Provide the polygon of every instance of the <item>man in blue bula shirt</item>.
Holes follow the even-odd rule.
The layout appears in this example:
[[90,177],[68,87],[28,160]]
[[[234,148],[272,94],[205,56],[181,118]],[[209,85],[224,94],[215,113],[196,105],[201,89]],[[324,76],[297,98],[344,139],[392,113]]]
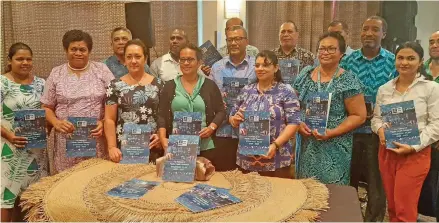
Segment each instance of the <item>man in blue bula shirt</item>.
[[[111,33],[111,44],[114,54],[103,61],[107,66],[116,78],[119,78],[128,73],[128,69],[125,65],[124,54],[124,48],[127,42],[132,39],[132,35],[130,30],[124,27],[116,27]],[[149,66],[145,63],[144,71],[149,74],[152,74]]]
[[[224,77],[247,78],[247,82],[253,82],[256,80],[254,64],[255,64],[255,58],[246,54],[246,49],[248,42],[246,29],[241,26],[231,26],[226,33],[226,39],[229,56],[226,56],[212,66],[211,74],[209,77],[213,79],[225,97],[227,89],[224,88]],[[228,123],[219,127],[216,133],[217,137],[214,141],[217,152],[219,153],[215,155],[222,156],[217,160],[222,160],[221,164],[216,169],[220,171],[231,170],[235,169],[237,167],[236,162],[236,154],[238,146],[238,141],[237,136]],[[230,112],[230,105],[227,105],[227,112]],[[226,101],[230,101],[230,93],[228,99],[224,98]],[[230,114],[227,114],[226,122],[227,121]]]
[[[376,99],[376,95],[379,87],[395,77],[396,73],[395,68],[395,55],[381,47],[381,42],[385,37],[387,29],[387,24],[385,20],[378,16],[373,16],[366,19],[362,26],[361,36],[362,48],[357,50],[342,60],[341,65],[344,69],[349,70],[356,74],[363,84],[365,97],[374,104]],[[378,137],[372,133],[370,126],[370,117],[368,118],[360,133],[358,128],[354,134],[353,151],[351,166],[351,186],[358,188],[360,178],[363,174],[367,182],[368,201],[364,220],[368,222],[383,221],[385,210],[385,204],[386,200],[379,170],[378,161]],[[368,111],[368,117],[371,116],[371,111]]]

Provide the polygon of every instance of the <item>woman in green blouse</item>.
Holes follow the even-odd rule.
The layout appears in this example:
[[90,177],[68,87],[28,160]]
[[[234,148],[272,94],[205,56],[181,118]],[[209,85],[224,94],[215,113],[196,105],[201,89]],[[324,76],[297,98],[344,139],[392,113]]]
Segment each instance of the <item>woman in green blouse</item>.
[[182,75],[177,77],[173,80],[166,83],[160,95],[159,112],[159,119],[158,123],[160,140],[166,154],[168,146],[168,137],[172,132],[174,113],[178,111],[185,112],[200,112],[202,116],[201,131],[198,133],[201,139],[200,148],[200,155],[210,160],[213,165],[217,164],[218,157],[215,153],[215,146],[213,141],[214,133],[218,127],[225,119],[226,114],[221,94],[219,89],[215,83],[211,80],[206,78],[202,73],[197,72],[202,63],[201,59],[202,55],[201,50],[196,46],[191,43],[181,49],[179,62]]

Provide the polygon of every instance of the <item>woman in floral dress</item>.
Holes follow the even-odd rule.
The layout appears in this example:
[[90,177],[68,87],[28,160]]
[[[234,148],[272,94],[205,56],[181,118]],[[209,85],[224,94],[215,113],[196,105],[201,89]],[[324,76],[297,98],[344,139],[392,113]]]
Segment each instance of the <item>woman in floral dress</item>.
[[142,41],[136,39],[128,41],[125,47],[125,60],[129,73],[111,82],[107,89],[107,97],[105,111],[105,134],[107,141],[110,159],[115,162],[119,162],[122,158],[122,154],[120,150],[120,144],[123,131],[123,125],[126,123],[145,124],[149,124],[153,130],[149,147],[151,148],[150,161],[155,161],[155,159],[162,155],[163,151],[160,147],[160,142],[157,134],[157,113],[159,102],[159,95],[162,88],[161,81],[148,73],[145,73],[143,68],[147,58],[145,54],[146,48]]
[[2,148],[1,157],[1,218],[2,222],[18,221],[12,215],[14,210],[18,209],[15,203],[19,200],[18,195],[32,183],[36,181],[41,177],[47,175],[47,160],[45,154],[45,148],[26,150],[23,149],[27,143],[26,138],[16,136],[14,129],[14,111],[25,109],[41,109],[40,99],[45,83],[44,79],[39,78],[31,74],[32,66],[32,51],[29,46],[23,43],[15,43],[10,47],[8,57],[8,68],[9,72],[0,76],[1,82],[1,101],[2,105],[1,114],[1,144]]
[[90,157],[67,157],[66,152],[66,138],[67,134],[73,132],[74,128],[73,124],[66,120],[69,117],[89,117],[98,119],[97,128],[91,131],[91,135],[96,138],[97,145],[96,152],[97,157],[102,158],[108,158],[105,147],[105,141],[103,136],[103,125],[105,90],[106,87],[114,77],[111,72],[105,64],[98,62],[89,61],[89,55],[92,49],[93,44],[91,36],[87,33],[80,30],[69,30],[63,37],[63,45],[68,61],[67,63],[53,68],[51,73],[47,80],[44,92],[41,101],[46,112],[46,120],[54,127],[48,146],[50,169],[52,175],[70,168],[80,162]]

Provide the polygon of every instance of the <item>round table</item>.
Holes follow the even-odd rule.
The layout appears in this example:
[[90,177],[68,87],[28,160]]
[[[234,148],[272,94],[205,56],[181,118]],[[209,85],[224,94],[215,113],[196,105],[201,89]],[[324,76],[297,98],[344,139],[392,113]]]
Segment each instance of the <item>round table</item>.
[[[185,222],[206,221],[225,222],[262,221],[266,222],[283,221],[315,221],[319,216],[320,212],[328,209],[328,202],[329,192],[325,185],[313,179],[296,180],[261,176],[255,173],[245,174],[237,170],[226,172],[216,172],[209,181],[196,181],[192,183],[182,183],[164,182],[156,176],[156,166],[149,164],[123,165],[100,159],[91,159],[82,162],[68,170],[53,176],[43,178],[38,182],[30,186],[21,196],[21,206],[28,211],[26,218],[29,221],[80,221],[84,222],[95,221],[109,221],[114,222],[127,221],[168,222]],[[175,202],[175,199],[198,183],[202,183],[229,189],[231,194],[241,199],[240,203],[227,206],[199,213],[193,213],[181,205]],[[159,185],[137,200],[120,198],[108,196],[106,192],[132,178],[151,181],[160,181]]]

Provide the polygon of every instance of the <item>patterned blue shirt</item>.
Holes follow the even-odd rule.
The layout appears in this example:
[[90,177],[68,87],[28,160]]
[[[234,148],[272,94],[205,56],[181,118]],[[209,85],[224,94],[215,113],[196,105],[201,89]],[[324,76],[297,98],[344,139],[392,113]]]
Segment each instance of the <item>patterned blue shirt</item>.
[[[375,58],[369,59],[364,56],[361,49],[356,50],[349,55],[343,58],[340,64],[340,66],[346,70],[348,70],[355,74],[361,82],[363,89],[364,95],[371,99],[374,105],[379,87],[383,85],[389,81],[397,76],[395,65],[395,55],[389,51],[381,47],[379,54]],[[355,131],[358,133],[372,133],[370,126],[370,118],[362,126]]]
[[[255,69],[254,64],[255,66],[255,57],[247,55],[246,56],[243,61],[239,65],[234,65],[228,55],[219,61],[216,62],[212,67],[210,78],[217,84],[223,96],[225,95],[224,91],[223,82],[223,77],[248,78],[249,83],[256,81]],[[236,130],[233,130],[231,126],[227,122],[228,118],[226,118],[226,122],[216,131],[217,136],[226,137],[230,137],[237,138],[237,135],[235,134]],[[227,110],[229,112],[231,108],[228,107]]]
[[395,55],[387,50],[381,47],[380,52],[377,56],[372,59],[369,59],[363,55],[361,49],[356,50],[349,55],[343,58],[340,64],[341,67],[354,73],[360,80],[362,84],[364,89],[365,95],[372,96],[373,102],[375,102],[377,93],[379,87],[383,85],[392,79],[396,77],[395,62]]
[[[128,74],[128,70],[126,66],[120,62],[116,56],[114,55],[111,56],[102,62],[105,64],[106,64],[115,77],[117,79],[121,77],[126,74]],[[146,64],[145,63],[144,70],[145,72],[154,76],[156,76],[151,73],[151,71],[148,65]]]
[[[270,143],[276,140],[279,135],[283,132],[287,125],[299,125],[300,121],[300,103],[292,87],[284,83],[274,82],[271,88],[263,93],[260,92],[257,88],[257,83],[250,84],[245,86],[238,97],[236,102],[229,115],[234,115],[240,108],[246,111],[270,111]],[[259,156],[246,156],[237,154],[237,163],[242,169],[253,171],[274,171],[279,168],[290,166],[294,157],[292,141],[288,141],[278,149],[273,159],[264,159]]]

